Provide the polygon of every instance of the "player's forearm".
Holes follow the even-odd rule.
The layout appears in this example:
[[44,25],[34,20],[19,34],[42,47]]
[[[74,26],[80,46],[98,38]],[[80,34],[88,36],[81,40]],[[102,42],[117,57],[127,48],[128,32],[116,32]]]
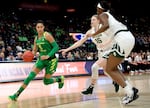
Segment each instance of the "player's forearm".
[[68,48],[67,47],[67,52],[76,48],[80,47],[88,38],[89,37],[84,36],[83,38],[76,42],[71,46]]
[[80,41],[75,42],[73,45],[66,49],[67,51],[67,52],[71,50],[75,49],[81,46],[84,42],[83,40],[78,40]]
[[66,49],[67,51],[67,52],[76,48],[80,46],[78,43],[74,43],[73,45]]
[[33,55],[36,55],[37,51],[37,48],[34,44],[32,51]]
[[107,25],[103,25],[98,31],[93,34],[93,37],[103,32],[109,28],[109,26]]
[[32,51],[33,55],[36,55],[37,51],[37,48],[35,40],[34,39],[34,43]]
[[33,55],[36,55],[37,51],[32,50]]
[[52,42],[51,45],[53,46],[52,50],[48,53],[48,56],[51,57],[55,55],[55,54],[59,49],[59,47],[57,43],[56,42]]

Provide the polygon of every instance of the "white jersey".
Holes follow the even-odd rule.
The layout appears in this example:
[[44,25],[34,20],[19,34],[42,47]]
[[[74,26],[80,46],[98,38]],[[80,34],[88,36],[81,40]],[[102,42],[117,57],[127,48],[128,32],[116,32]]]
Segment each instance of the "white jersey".
[[92,37],[92,41],[96,46],[98,51],[99,50],[103,50],[103,51],[107,50],[111,47],[113,43],[112,38],[103,33],[99,33],[101,34],[94,36],[96,37]]
[[127,57],[130,53],[133,48],[135,43],[135,39],[131,32],[129,31],[128,30],[126,26],[122,23],[115,19],[109,12],[105,12],[108,16],[108,18],[109,28],[104,32],[103,33],[110,36],[111,37],[113,37],[114,45],[113,43],[112,50],[111,48],[108,52],[110,53],[107,54],[105,54],[106,59],[111,52],[112,54],[113,53],[114,56]]
[[[102,50],[100,51],[104,50],[103,51],[107,50],[112,46],[113,42],[112,39],[113,41],[112,37],[109,37],[111,36],[104,34],[106,33],[101,33],[93,37],[92,38],[92,42],[96,45],[97,49],[98,50]],[[95,32],[93,28],[91,32],[93,33],[97,32],[96,31]],[[99,29],[101,26],[100,24]]]
[[[101,58],[103,57],[105,51],[106,51],[112,48],[113,42],[114,44],[112,37],[109,36],[104,33],[101,33],[91,38],[93,43],[96,45],[98,52],[98,57]],[[92,28],[91,31],[93,33],[95,33],[96,32],[94,28]],[[101,26],[100,24],[99,29]]]
[[105,12],[106,15],[107,13],[108,17],[109,28],[104,32],[105,34],[113,37],[117,31],[122,30],[127,30],[127,27],[123,24],[114,18],[109,12]]
[[[110,53],[113,53],[114,56],[126,57],[128,56],[134,46],[135,42],[135,41],[134,37],[130,31],[127,31],[127,27],[123,24],[115,19],[109,12],[105,12],[108,16],[108,18],[109,28],[105,31],[104,32],[99,34],[92,38],[92,41],[96,44],[98,51],[103,50],[102,53],[103,51],[103,57],[108,58]],[[101,57],[101,56],[102,55],[98,56]],[[118,32],[119,31],[121,32]]]
[[[104,32],[97,35],[93,38],[92,37],[92,41],[96,44],[98,51],[99,49],[103,50],[106,50],[112,46],[114,41],[113,38],[114,40],[114,35],[117,31],[122,30],[127,30],[127,27],[123,24],[115,19],[109,12],[105,12],[106,15],[107,13],[108,17],[109,28],[105,31]],[[99,29],[101,27],[100,25]],[[93,29],[92,31],[94,31]]]

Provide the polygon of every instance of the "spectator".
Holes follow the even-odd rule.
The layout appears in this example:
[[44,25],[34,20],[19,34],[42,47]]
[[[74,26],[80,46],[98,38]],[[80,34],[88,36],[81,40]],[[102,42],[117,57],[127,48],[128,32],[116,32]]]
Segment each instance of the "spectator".
[[6,49],[3,48],[1,49],[0,50],[0,61],[4,61],[5,60],[5,56],[4,51]]
[[16,56],[16,52],[13,50],[11,46],[7,46],[5,54],[6,59],[8,57],[9,58],[11,56],[15,57]]
[[14,59],[19,60],[24,60],[22,59],[23,53],[22,52],[18,52],[16,58]]
[[0,48],[1,50],[3,46],[4,48],[5,44],[1,36],[0,37]]
[[79,51],[75,51],[74,54],[74,59],[77,60],[81,60],[80,53]]
[[74,60],[74,56],[73,56],[72,52],[68,52],[67,56],[67,60],[71,61]]

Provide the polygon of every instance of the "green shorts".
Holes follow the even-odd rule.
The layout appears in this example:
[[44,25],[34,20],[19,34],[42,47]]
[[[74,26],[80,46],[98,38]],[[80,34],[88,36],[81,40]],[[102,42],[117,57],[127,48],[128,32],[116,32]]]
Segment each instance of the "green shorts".
[[56,58],[54,58],[50,60],[42,60],[38,59],[35,64],[36,68],[40,69],[41,70],[45,68],[45,73],[48,74],[53,74],[56,70],[58,63],[58,59]]

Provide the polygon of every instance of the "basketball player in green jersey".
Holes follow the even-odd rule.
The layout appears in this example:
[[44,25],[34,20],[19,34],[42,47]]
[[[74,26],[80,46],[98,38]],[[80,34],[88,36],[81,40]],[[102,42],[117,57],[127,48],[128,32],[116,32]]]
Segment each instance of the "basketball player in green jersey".
[[19,96],[24,90],[30,82],[32,80],[33,80],[40,71],[45,68],[45,75],[43,79],[43,83],[46,85],[56,83],[54,82],[58,82],[58,88],[61,89],[63,87],[64,83],[64,76],[62,76],[52,77],[52,76],[56,70],[58,62],[58,58],[55,57],[55,53],[59,50],[59,46],[58,45],[51,34],[45,31],[44,30],[44,26],[45,28],[43,21],[39,20],[36,24],[36,28],[38,35],[35,37],[33,49],[32,51],[34,55],[35,55],[38,50],[40,54],[40,55],[38,59],[32,69],[30,73],[16,93],[10,96],[9,95],[9,99],[13,101],[17,101],[17,99]]

